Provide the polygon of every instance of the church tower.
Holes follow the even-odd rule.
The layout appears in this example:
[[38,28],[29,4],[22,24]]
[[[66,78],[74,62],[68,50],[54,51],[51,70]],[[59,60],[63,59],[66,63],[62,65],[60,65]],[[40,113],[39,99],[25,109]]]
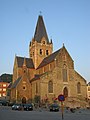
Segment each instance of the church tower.
[[53,44],[51,39],[50,43],[48,37],[44,23],[43,18],[40,14],[38,17],[38,19],[36,27],[34,37],[33,36],[31,43],[30,41],[29,50],[29,55],[31,59],[32,57],[35,68],[37,68],[44,58],[51,54],[52,54],[53,48]]

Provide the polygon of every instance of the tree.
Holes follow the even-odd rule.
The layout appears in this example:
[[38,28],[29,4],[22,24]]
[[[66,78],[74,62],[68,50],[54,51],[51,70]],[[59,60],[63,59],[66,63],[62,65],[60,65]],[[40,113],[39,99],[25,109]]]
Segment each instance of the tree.
[[35,95],[34,99],[35,103],[40,103],[40,96],[36,95]]
[[7,73],[3,74],[0,76],[0,81],[3,82],[8,82],[8,83],[12,82],[12,79],[13,75],[11,74],[5,74]]

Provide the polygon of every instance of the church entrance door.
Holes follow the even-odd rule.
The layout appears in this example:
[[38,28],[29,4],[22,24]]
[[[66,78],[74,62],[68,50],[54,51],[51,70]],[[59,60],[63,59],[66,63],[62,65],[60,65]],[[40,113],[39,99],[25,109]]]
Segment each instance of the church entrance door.
[[63,91],[63,93],[66,99],[67,96],[68,98],[68,90],[66,86]]
[[26,104],[24,103],[26,103],[26,98],[24,96],[22,99],[22,103]]

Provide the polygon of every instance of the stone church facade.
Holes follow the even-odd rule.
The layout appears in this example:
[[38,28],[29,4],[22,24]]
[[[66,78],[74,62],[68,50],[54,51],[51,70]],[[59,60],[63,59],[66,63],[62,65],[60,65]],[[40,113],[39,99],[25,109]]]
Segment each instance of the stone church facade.
[[77,107],[83,106],[87,105],[85,101],[87,97],[87,85],[86,81],[74,68],[74,62],[64,45],[58,50],[54,52],[53,51],[53,44],[52,40],[49,40],[48,37],[43,19],[43,16],[39,15],[36,27],[34,36],[31,41],[29,45],[29,58],[22,57],[18,56],[15,56],[15,58],[13,70],[13,83],[12,81],[10,100],[12,101],[21,102],[23,103],[31,101],[29,100],[34,100],[35,96],[39,96],[40,101],[44,101],[46,100],[50,103],[52,103],[55,99],[57,102],[57,99],[58,95],[63,94],[65,97],[65,103],[64,101],[65,106],[69,106],[73,105]]

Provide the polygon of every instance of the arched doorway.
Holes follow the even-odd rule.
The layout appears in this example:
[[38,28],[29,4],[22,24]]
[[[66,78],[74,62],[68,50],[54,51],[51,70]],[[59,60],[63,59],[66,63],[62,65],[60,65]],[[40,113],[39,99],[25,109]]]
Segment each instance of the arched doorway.
[[63,91],[63,93],[66,99],[67,96],[68,98],[68,90],[66,86]]
[[26,103],[26,98],[24,96],[22,99],[22,103],[26,104],[24,103]]

